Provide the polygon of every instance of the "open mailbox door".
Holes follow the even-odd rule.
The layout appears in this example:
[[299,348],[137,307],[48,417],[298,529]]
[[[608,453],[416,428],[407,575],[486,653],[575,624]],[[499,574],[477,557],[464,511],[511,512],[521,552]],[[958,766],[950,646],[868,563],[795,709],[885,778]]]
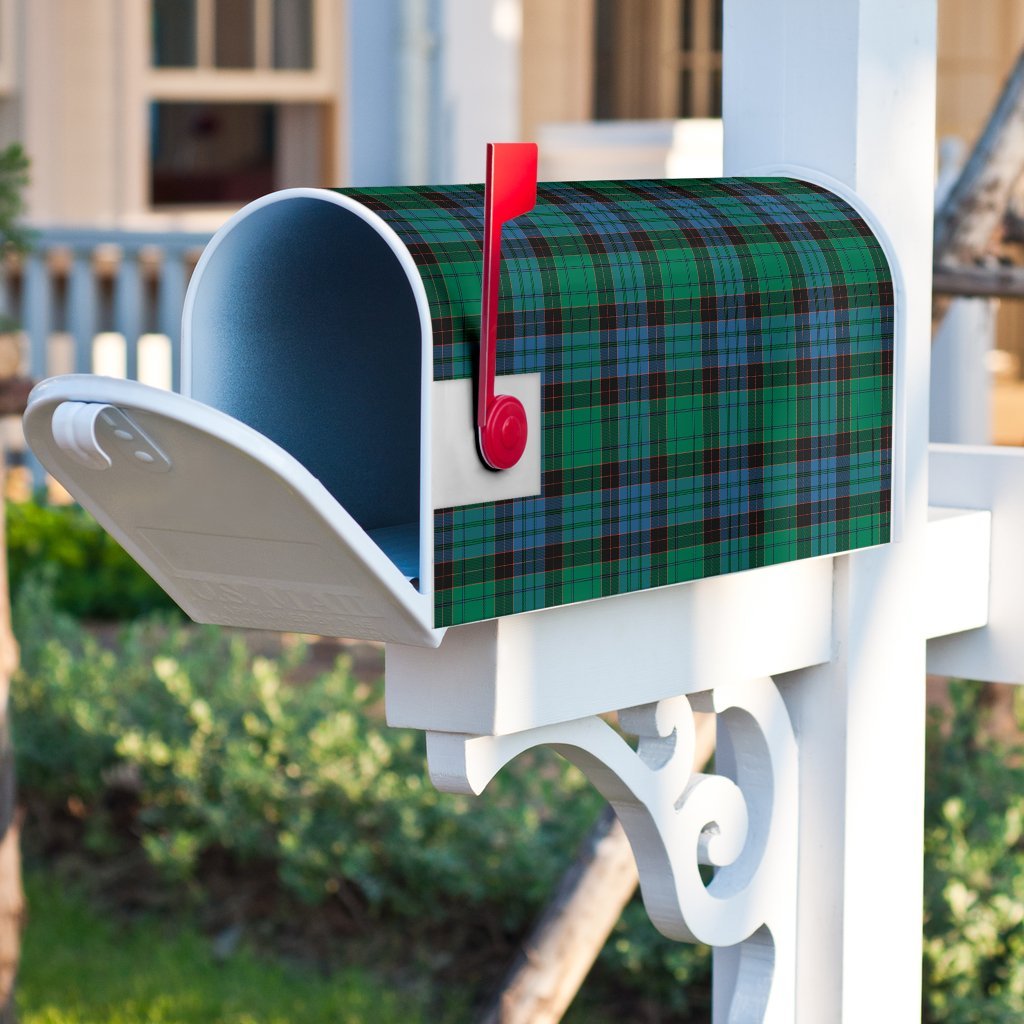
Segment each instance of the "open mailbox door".
[[432,600],[418,589],[415,545],[408,558],[394,545],[395,537],[368,533],[305,467],[275,443],[232,417],[191,399],[127,381],[78,374],[49,380],[34,390],[25,419],[26,436],[41,462],[196,621],[235,626],[324,633],[435,647],[445,631],[433,627]]

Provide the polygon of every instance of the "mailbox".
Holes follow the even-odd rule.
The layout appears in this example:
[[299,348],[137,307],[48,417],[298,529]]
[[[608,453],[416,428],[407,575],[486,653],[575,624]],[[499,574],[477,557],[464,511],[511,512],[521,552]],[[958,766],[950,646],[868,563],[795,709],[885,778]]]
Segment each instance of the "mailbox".
[[533,208],[503,225],[493,394],[515,397],[525,413],[523,452],[509,468],[495,469],[481,457],[476,418],[486,360],[480,360],[484,186],[282,191],[248,205],[216,233],[192,277],[183,318],[183,396],[83,374],[50,379],[34,390],[24,424],[36,455],[195,619],[437,646],[446,627],[886,543],[892,528],[894,286],[885,248],[862,214],[834,191],[793,178],[541,183]]

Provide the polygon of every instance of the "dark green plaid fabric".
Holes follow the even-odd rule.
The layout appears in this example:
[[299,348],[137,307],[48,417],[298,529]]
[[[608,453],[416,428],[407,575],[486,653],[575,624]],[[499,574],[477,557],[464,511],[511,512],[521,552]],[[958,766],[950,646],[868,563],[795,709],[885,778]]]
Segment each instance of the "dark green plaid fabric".
[[[890,528],[894,313],[892,279],[883,251],[864,221],[841,199],[818,187],[784,178],[541,184],[536,209],[505,227],[498,336],[498,373],[542,373],[543,489],[541,496],[437,510],[434,546],[437,626],[453,625],[887,542]],[[383,218],[404,241],[421,272],[432,312],[435,380],[473,375],[479,336],[483,186],[452,187],[344,190]]]

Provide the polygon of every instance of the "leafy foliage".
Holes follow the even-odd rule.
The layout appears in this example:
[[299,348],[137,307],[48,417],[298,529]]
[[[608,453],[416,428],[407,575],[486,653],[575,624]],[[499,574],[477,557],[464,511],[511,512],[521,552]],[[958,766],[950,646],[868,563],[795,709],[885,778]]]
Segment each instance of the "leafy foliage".
[[[410,937],[471,930],[514,937],[529,926],[600,809],[601,801],[578,771],[548,752],[524,759],[502,774],[480,799],[438,793],[427,780],[421,734],[387,728],[381,721],[382,685],[354,681],[344,660],[309,682],[288,682],[304,654],[299,648],[280,661],[253,656],[240,634],[156,617],[129,625],[109,648],[53,606],[51,585],[30,577],[22,582],[15,606],[15,627],[22,646],[22,669],[11,691],[18,728],[16,748],[23,794],[54,807],[75,806],[86,822],[88,843],[96,850],[112,850],[120,840],[109,793],[120,786],[133,789],[138,809],[130,827],[159,871],[196,891],[201,887],[203,861],[215,852],[238,866],[274,864],[281,886],[309,906],[341,901],[378,920],[397,922]],[[642,985],[667,1006],[682,1010],[694,1001],[677,981],[706,973],[703,953],[660,939],[642,913],[634,913],[609,945],[600,974]]]
[[987,727],[980,685],[959,682],[951,688],[952,714],[932,720],[930,731],[926,797],[925,946],[925,1021],[955,1024],[1008,1024],[1024,1019],[1024,750],[1019,743],[1010,748],[994,739]]
[[7,506],[8,555],[12,594],[16,597],[28,573],[46,575],[52,585],[53,599],[58,609],[81,618],[115,620],[130,619],[155,610],[169,610],[177,608],[166,594],[86,511],[77,505],[53,506],[30,502],[9,502]]
[[[555,869],[557,851],[585,825],[572,800],[565,816],[523,812],[522,774],[491,802],[487,816],[471,814],[471,800],[439,794],[427,783],[419,734],[387,730],[371,712],[381,701],[380,686],[354,683],[344,662],[305,685],[289,685],[283,676],[289,666],[251,655],[242,638],[213,628],[183,628],[157,619],[127,627],[115,649],[106,649],[59,614],[47,614],[44,589],[28,586],[16,606],[24,669],[12,692],[19,723],[18,745],[22,786],[60,801],[72,793],[89,811],[95,828],[106,828],[102,797],[111,778],[131,778],[142,805],[137,825],[150,858],[171,875],[190,879],[202,852],[219,847],[241,862],[273,859],[286,886],[313,904],[343,884],[355,884],[370,905],[410,916],[428,913],[442,891],[448,898],[475,904],[511,889],[511,917],[527,898],[535,903]],[[582,779],[566,769],[557,780],[571,793],[582,788]],[[539,790],[556,784],[553,778],[530,785]],[[475,870],[464,870],[471,850]]]
[[[151,617],[125,627],[117,645],[106,647],[60,609],[111,614],[157,605],[146,578],[84,512],[11,506],[12,567],[16,585],[15,622],[24,664],[12,690],[22,792],[57,808],[73,803],[86,822],[88,843],[96,850],[110,850],[122,840],[109,798],[113,790],[130,788],[136,808],[131,825],[151,863],[176,883],[201,890],[203,860],[214,852],[239,866],[272,864],[282,887],[310,907],[341,901],[422,939],[443,929],[466,932],[468,922],[513,937],[530,923],[599,810],[600,801],[576,771],[552,756],[537,755],[502,773],[480,800],[437,793],[426,778],[420,735],[384,727],[380,720],[381,686],[354,681],[344,660],[308,683],[289,681],[304,656],[300,647],[279,661],[255,657],[238,633],[184,625],[176,615]],[[963,683],[952,687],[953,710],[930,721],[926,799],[924,1019],[929,1024],[1006,1024],[1024,1019],[1024,744],[1008,747],[991,738],[979,686]],[[708,951],[661,939],[635,900],[623,916],[587,985],[590,989],[626,984],[678,1020],[706,1014]]]
[[24,211],[23,190],[28,183],[29,160],[20,144],[12,143],[0,152],[0,250],[24,252],[31,243],[31,232],[19,222]]
[[[647,1019],[658,1020],[657,1008],[673,1011],[672,1020],[710,1021],[710,984],[711,950],[708,946],[686,944],[666,939],[654,929],[639,897],[635,896],[625,909],[598,961],[595,971],[599,984],[602,978],[628,984],[633,991],[634,1011],[639,1003],[647,1003]],[[578,1019],[583,1024],[587,1018],[583,1014],[579,1018],[569,1017],[568,1022]]]

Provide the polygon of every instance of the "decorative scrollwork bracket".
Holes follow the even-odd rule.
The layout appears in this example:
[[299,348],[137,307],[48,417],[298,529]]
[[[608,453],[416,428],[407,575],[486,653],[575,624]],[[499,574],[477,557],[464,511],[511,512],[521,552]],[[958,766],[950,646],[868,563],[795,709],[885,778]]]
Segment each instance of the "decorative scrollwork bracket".
[[[706,943],[715,947],[715,1024],[791,1024],[794,1018],[797,857],[797,745],[786,706],[772,678],[761,678],[619,711],[620,728],[639,738],[635,751],[605,720],[595,716],[500,736],[427,732],[429,770],[435,786],[445,791],[479,794],[502,767],[529,748],[548,745],[580,768],[617,811],[636,856],[644,904],[657,929],[672,939]],[[718,715],[717,775],[692,771],[695,736],[694,710]],[[701,865],[714,866],[711,882],[702,880]]]

